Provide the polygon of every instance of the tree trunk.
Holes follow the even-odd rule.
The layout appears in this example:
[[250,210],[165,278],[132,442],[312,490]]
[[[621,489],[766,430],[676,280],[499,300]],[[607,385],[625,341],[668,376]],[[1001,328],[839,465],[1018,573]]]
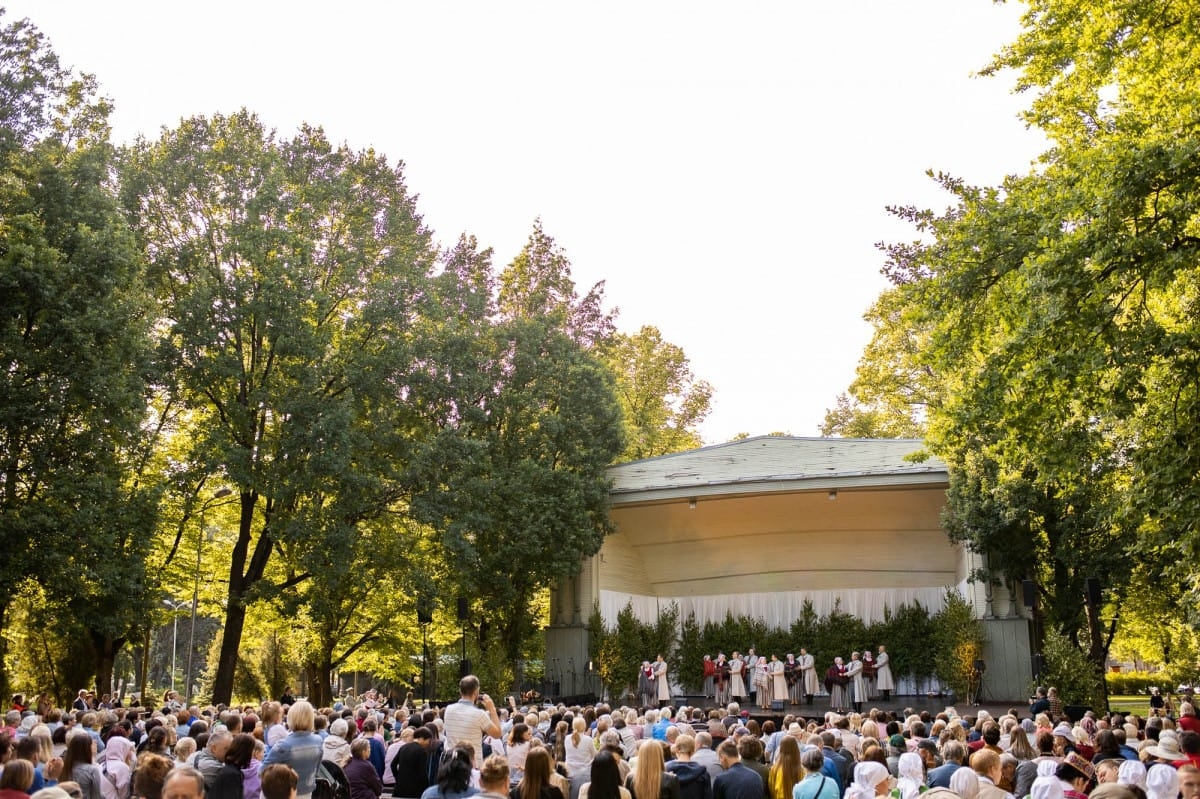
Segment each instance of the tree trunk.
[[8,640],[6,634],[6,617],[9,604],[7,596],[0,600],[0,696],[11,696],[9,675],[7,669]]
[[332,666],[329,658],[322,658],[319,663],[306,663],[305,668],[309,684],[308,699],[313,706],[318,708],[331,706],[332,702],[331,680],[332,676]]
[[147,683],[149,668],[149,662],[151,643],[151,626],[147,624],[144,635],[141,650],[141,655],[138,659],[138,671],[136,677],[137,687],[143,699],[142,704],[146,705],[145,699],[148,695],[146,682]]
[[211,701],[215,704],[230,704],[240,644],[246,617],[245,596],[262,576],[271,550],[271,540],[265,524],[256,541],[248,565],[246,561],[252,538],[252,528],[258,495],[250,492],[243,492],[240,497],[241,507],[238,539],[233,550],[230,567],[225,620],[217,669],[214,677]]
[[96,657],[96,690],[101,694],[110,692],[112,688],[112,680],[115,657],[124,644],[125,638],[114,639],[93,631],[90,634],[92,639]]
[[214,678],[211,701],[215,704],[223,704],[227,705],[231,704],[234,678],[246,614],[240,591],[236,595],[231,586],[217,670]]

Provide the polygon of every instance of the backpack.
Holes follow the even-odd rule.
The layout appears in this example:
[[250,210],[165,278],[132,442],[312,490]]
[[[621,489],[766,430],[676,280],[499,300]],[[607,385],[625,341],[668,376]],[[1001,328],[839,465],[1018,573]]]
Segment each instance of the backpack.
[[348,780],[342,768],[332,761],[323,760],[318,767],[312,799],[348,799],[350,793]]

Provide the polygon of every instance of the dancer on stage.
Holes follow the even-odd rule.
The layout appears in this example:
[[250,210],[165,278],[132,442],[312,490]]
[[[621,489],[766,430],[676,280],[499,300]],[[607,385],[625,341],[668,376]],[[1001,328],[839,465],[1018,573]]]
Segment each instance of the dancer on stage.
[[668,675],[668,668],[662,654],[659,654],[654,665],[654,674],[657,698],[660,707],[670,704],[671,696]]
[[863,678],[863,663],[859,652],[852,652],[850,664],[846,664],[845,675],[849,681],[849,687],[848,694],[855,712],[862,713],[862,703],[866,700],[866,684]]
[[895,688],[894,680],[890,666],[889,656],[884,645],[879,645],[878,649],[878,653],[875,659],[876,673],[876,686],[882,695],[883,701],[889,701],[891,697],[891,693]]
[[868,648],[864,648],[862,660],[863,662],[863,678],[866,685],[866,695],[868,702],[876,696],[876,665],[871,652]]
[[801,673],[801,692],[805,697],[805,704],[812,705],[814,695],[818,692],[819,682],[815,666],[815,657],[808,653],[805,648],[801,648],[798,660]]
[[788,694],[789,704],[798,705],[800,701],[801,685],[801,671],[799,662],[795,659],[795,655],[789,652],[784,663],[785,680],[788,690]]
[[772,681],[771,690],[771,696],[773,700],[788,700],[788,688],[786,677],[785,664],[777,658],[775,654],[770,655],[770,665]]
[[736,650],[732,654],[732,658],[729,663],[730,671],[730,693],[733,701],[743,701],[747,696],[744,675],[745,664]]
[[724,653],[719,651],[715,663],[714,686],[716,703],[720,705],[727,705],[730,701],[730,667],[728,662]]
[[715,663],[710,655],[706,654],[703,657],[703,694],[706,699],[714,697],[715,670]]

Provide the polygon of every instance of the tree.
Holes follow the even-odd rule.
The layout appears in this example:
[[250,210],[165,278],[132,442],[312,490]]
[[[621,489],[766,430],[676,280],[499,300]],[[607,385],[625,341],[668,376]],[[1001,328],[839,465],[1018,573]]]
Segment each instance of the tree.
[[236,485],[239,508],[236,538],[230,553],[226,615],[213,689],[214,702],[230,701],[247,603],[307,579],[308,573],[294,570],[279,584],[262,582],[273,553],[298,566],[297,555],[387,511],[405,495],[400,477],[417,416],[405,398],[406,377],[420,370],[420,345],[411,338],[434,255],[401,172],[376,153],[331,146],[319,129],[304,127],[292,140],[280,140],[247,111],[187,120],[156,142],[139,141],[123,158],[123,193],[151,264],[161,306],[164,352],[172,369],[171,388],[188,412],[193,445],[187,461]]
[[624,417],[626,446],[618,461],[642,459],[699,447],[703,442],[696,428],[708,415],[713,389],[706,381],[696,381],[682,348],[664,340],[659,330],[652,326],[643,326],[635,335],[615,334],[606,341],[602,349],[605,361],[616,377],[617,395]]
[[[517,664],[527,639],[536,631],[537,595],[560,577],[577,572],[582,559],[598,552],[609,527],[607,468],[622,448],[621,424],[611,376],[592,349],[611,332],[611,318],[602,308],[602,290],[597,286],[581,297],[576,293],[567,258],[537,223],[524,249],[496,281],[497,291],[481,318],[492,322],[481,330],[474,349],[460,349],[474,359],[447,371],[455,399],[439,417],[440,431],[423,453],[412,508],[414,516],[437,531],[455,583],[466,596],[478,598],[475,615],[493,629],[509,661]],[[454,261],[478,278],[467,282],[476,301],[484,299],[477,290],[489,282],[480,276],[488,261],[487,253],[474,253],[464,241]],[[462,327],[461,320],[450,319],[448,325]]]
[[1169,551],[1183,565],[1200,544],[1191,522],[1200,506],[1200,455],[1190,443],[1200,431],[1200,381],[1195,354],[1200,335],[1192,310],[1199,244],[1195,210],[1200,193],[1200,136],[1194,123],[1198,88],[1171,77],[1189,73],[1200,26],[1180,9],[1156,9],[1128,0],[1088,3],[1077,0],[1040,0],[1030,4],[1023,33],[991,65],[1019,70],[1019,88],[1038,90],[1027,118],[1047,132],[1055,145],[1030,174],[1010,176],[999,188],[974,187],[944,175],[937,178],[955,202],[944,214],[910,208],[893,209],[923,236],[917,242],[888,246],[884,271],[895,283],[904,327],[919,341],[919,351],[895,358],[897,374],[915,365],[936,378],[936,392],[928,407],[928,445],[949,465],[951,482],[947,526],[953,535],[989,557],[989,572],[1037,580],[1049,621],[1089,656],[1099,692],[1104,658],[1120,619],[1115,613],[1103,624],[1099,608],[1080,601],[1087,577],[1101,578],[1113,607],[1119,609],[1134,566]]
[[907,286],[900,285],[885,291],[864,316],[874,326],[874,333],[857,366],[855,379],[847,392],[839,395],[835,409],[828,409],[820,429],[821,435],[854,438],[924,438],[926,409],[937,394],[935,376],[928,365],[920,359],[927,332],[915,319],[906,301]]
[[[93,661],[98,686],[106,689],[114,655],[140,611],[145,596],[139,593],[147,533],[153,523],[153,498],[132,480],[136,446],[145,416],[152,316],[142,282],[143,263],[109,186],[112,152],[107,140],[107,103],[96,98],[93,79],[63,71],[45,39],[26,20],[0,28],[0,155],[6,180],[0,182],[0,348],[5,366],[0,382],[0,547],[6,553],[0,566],[0,633],[4,630],[8,606],[23,582],[34,578],[66,600],[92,638],[99,659]],[[7,690],[6,638],[0,634],[0,691]]]

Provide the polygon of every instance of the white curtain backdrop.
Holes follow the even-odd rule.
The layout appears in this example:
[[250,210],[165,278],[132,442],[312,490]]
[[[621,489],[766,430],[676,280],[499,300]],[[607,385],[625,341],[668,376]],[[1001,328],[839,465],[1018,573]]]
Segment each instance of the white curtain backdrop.
[[[768,627],[787,629],[800,614],[806,600],[811,601],[818,617],[828,616],[837,606],[843,612],[861,618],[868,624],[883,620],[885,608],[895,609],[901,605],[918,602],[932,614],[944,608],[945,587],[926,588],[890,588],[751,593],[742,594],[665,597],[637,595],[607,590],[600,590],[600,613],[606,623],[613,624],[619,612],[631,603],[634,616],[646,624],[657,620],[660,608],[665,609],[673,602],[678,603],[681,622],[694,613],[697,623],[722,622],[729,612],[735,617],[742,615],[762,620]],[[969,599],[965,583],[955,588]]]

